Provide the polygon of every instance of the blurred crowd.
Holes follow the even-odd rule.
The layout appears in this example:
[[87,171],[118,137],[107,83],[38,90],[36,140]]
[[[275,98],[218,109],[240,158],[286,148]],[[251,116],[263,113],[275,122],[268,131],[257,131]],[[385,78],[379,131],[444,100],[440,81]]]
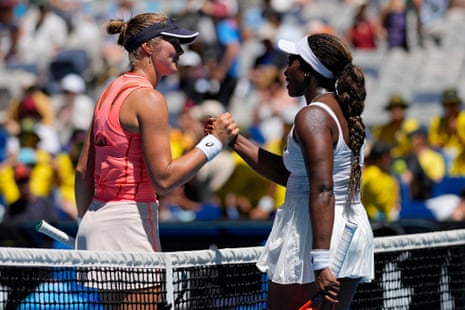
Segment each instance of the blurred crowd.
[[[465,0],[348,0],[344,1],[290,0],[194,0],[160,1],[114,0],[0,0],[0,221],[7,222],[77,220],[74,193],[74,167],[93,113],[95,101],[103,87],[127,69],[127,54],[116,42],[118,38],[105,35],[104,24],[110,19],[125,19],[144,11],[154,11],[174,17],[180,26],[200,31],[200,37],[179,59],[179,74],[162,80],[160,90],[166,94],[170,111],[172,151],[175,158],[193,147],[203,135],[203,125],[206,118],[227,111],[231,112],[244,133],[265,148],[280,153],[296,112],[302,105],[302,101],[288,96],[283,77],[288,58],[275,48],[278,39],[298,39],[308,33],[325,32],[337,34],[345,38],[354,51],[398,50],[441,48],[444,34],[444,24],[451,16],[465,18]],[[401,93],[393,92],[383,104],[387,123],[366,122],[370,125],[362,188],[362,198],[372,220],[387,221],[419,217],[459,221],[465,220],[465,118],[462,95],[465,90],[455,86],[443,89],[436,105],[444,110],[442,115],[427,115],[427,123],[407,114],[411,102]],[[184,221],[230,219],[269,220],[284,198],[284,188],[271,183],[256,174],[234,153],[226,149],[204,167],[189,183],[160,198],[160,221]],[[330,20],[325,9],[336,4],[339,13]]]

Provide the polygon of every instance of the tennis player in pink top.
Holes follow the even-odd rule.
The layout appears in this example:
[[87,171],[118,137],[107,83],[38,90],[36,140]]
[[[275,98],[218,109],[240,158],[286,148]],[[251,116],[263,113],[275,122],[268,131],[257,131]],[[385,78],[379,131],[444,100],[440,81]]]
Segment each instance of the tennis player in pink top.
[[118,43],[126,49],[129,55],[130,69],[108,85],[96,104],[94,118],[77,166],[76,173],[75,193],[80,221],[76,242],[76,249],[144,252],[161,251],[158,229],[158,206],[157,193],[164,194],[192,178],[202,166],[218,154],[224,145],[230,142],[238,133],[238,128],[229,113],[216,116],[216,121],[211,123],[210,134],[206,135],[193,150],[181,157],[174,160],[171,155],[167,103],[163,94],[155,89],[162,77],[176,73],[178,60],[183,51],[181,44],[188,44],[194,41],[199,33],[180,28],[166,16],[153,13],[143,13],[132,18],[126,22],[122,20],[111,20],[106,27],[109,34],[119,34]]
[[[189,44],[195,40],[199,33],[180,28],[166,16],[153,13],[144,13],[133,17],[129,21],[111,20],[106,27],[109,34],[119,34],[118,43],[128,50],[130,69],[107,86],[95,106],[94,116],[76,170],[75,194],[80,222],[76,238],[76,249],[84,250],[146,252],[161,251],[158,228],[158,206],[157,193],[164,194],[192,178],[202,166],[217,155],[240,131],[229,113],[216,116],[216,121],[207,125],[208,133],[193,150],[174,160],[171,154],[167,103],[163,94],[155,89],[162,77],[176,73],[178,60],[183,51],[181,44]],[[145,309],[157,309],[157,303],[161,302],[159,287],[147,287],[141,286],[139,290],[128,292],[120,284],[121,292],[106,291],[109,287],[99,286],[101,299],[108,305],[123,305],[127,302],[147,302]]]

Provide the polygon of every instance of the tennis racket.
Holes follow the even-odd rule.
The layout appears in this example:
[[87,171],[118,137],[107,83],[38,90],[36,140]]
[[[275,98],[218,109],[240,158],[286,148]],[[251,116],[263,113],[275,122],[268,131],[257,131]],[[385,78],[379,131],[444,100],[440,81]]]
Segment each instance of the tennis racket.
[[[340,240],[331,266],[330,267],[333,272],[337,278],[344,262],[351,243],[354,235],[357,228],[357,224],[348,221],[345,225],[344,231]],[[315,308],[310,307],[316,299],[320,296],[320,292],[315,295],[312,298],[299,308],[299,310],[310,310]]]
[[42,220],[38,223],[37,223],[35,227],[37,231],[42,233],[63,244],[71,248],[75,248],[75,239],[69,235],[65,232],[55,227],[44,220]]

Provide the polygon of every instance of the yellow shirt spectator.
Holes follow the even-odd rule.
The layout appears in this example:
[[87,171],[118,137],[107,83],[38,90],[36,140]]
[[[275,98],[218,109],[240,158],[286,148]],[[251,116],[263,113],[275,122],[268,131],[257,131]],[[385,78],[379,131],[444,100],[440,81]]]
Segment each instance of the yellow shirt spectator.
[[393,221],[398,219],[400,208],[400,188],[397,180],[390,172],[390,167],[392,163],[391,150],[391,146],[383,142],[378,141],[373,144],[367,157],[366,164],[362,174],[361,185],[361,196],[362,202],[366,209],[370,220]]
[[375,140],[384,142],[392,146],[391,153],[393,157],[400,157],[406,155],[410,148],[410,142],[408,134],[419,127],[420,125],[416,119],[405,116],[405,111],[408,107],[408,104],[400,94],[393,94],[390,98],[384,109],[390,113],[390,120],[384,124],[373,128],[372,133]]
[[[31,177],[30,184],[32,193],[37,196],[48,197],[51,195],[55,185],[55,174],[53,166],[51,164],[51,159],[49,153],[39,150],[23,149],[18,156],[20,163],[23,159],[20,157],[31,157],[34,153],[36,162],[34,164],[26,163],[33,165],[31,172]],[[7,166],[0,171],[0,193],[4,198],[6,204],[9,204],[19,199],[19,190],[14,178],[14,171],[12,166]]]
[[443,116],[433,116],[430,121],[428,139],[430,144],[434,147],[442,148],[451,160],[452,162],[461,152],[465,151],[465,112],[460,109],[462,102],[455,89],[448,89],[443,92],[441,102],[445,112]]

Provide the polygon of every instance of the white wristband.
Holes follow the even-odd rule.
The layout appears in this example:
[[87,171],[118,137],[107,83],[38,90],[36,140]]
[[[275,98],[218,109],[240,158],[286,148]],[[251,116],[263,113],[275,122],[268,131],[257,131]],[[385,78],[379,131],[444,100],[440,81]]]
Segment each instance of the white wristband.
[[223,146],[220,140],[213,135],[211,134],[207,134],[196,146],[196,148],[199,148],[206,156],[209,162],[212,159],[221,152]]
[[316,249],[311,251],[312,262],[314,271],[319,270],[321,270],[329,267],[330,263],[330,252],[329,250],[321,249]]

